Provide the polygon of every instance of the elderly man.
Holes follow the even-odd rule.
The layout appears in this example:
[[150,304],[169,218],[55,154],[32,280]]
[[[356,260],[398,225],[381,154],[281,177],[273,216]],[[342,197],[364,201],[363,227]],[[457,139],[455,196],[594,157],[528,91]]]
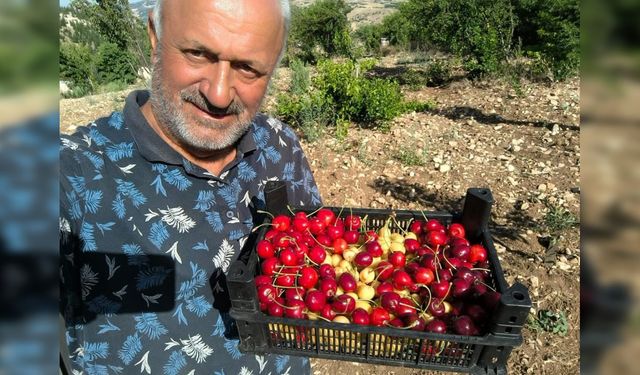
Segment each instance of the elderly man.
[[290,18],[287,0],[159,0],[148,25],[154,65],[151,92],[131,92],[122,111],[79,128],[75,134],[61,137],[61,308],[65,321],[69,361],[75,372],[89,374],[246,374],[309,373],[308,359],[280,356],[245,354],[238,351],[235,323],[229,315],[229,300],[224,275],[241,250],[254,223],[254,213],[263,203],[266,180],[288,181],[290,204],[320,205],[319,193],[305,157],[292,130],[275,119],[257,113],[284,47]]

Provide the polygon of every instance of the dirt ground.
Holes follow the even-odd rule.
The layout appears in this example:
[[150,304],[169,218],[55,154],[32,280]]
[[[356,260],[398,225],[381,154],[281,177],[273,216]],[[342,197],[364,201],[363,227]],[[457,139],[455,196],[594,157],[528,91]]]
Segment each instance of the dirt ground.
[[[329,135],[314,143],[302,142],[326,205],[340,206],[459,211],[467,187],[489,187],[494,195],[491,229],[508,284],[519,281],[528,287],[533,301],[533,314],[542,309],[564,312],[570,328],[565,336],[534,330],[528,327],[523,330],[524,343],[512,352],[508,364],[509,374],[574,374],[579,372],[579,309],[580,255],[578,226],[552,226],[547,211],[568,212],[577,220],[580,216],[580,173],[579,80],[550,84],[523,82],[519,88],[502,81],[470,81],[462,79],[444,86],[405,92],[408,98],[436,101],[436,109],[423,113],[409,113],[395,119],[388,133],[353,127],[342,142]],[[66,132],[122,107],[127,91],[61,101],[61,131]],[[372,375],[379,374],[409,375],[432,373],[415,369],[311,359],[313,375],[343,373]]]

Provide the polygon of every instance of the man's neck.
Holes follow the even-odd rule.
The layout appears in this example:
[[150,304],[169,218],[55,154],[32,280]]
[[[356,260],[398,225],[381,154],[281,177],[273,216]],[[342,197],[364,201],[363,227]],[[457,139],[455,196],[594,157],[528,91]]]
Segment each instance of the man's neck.
[[231,146],[225,149],[210,152],[205,155],[200,155],[189,151],[169,137],[163,129],[158,123],[153,113],[150,102],[148,100],[141,108],[143,115],[152,128],[169,146],[179,153],[190,162],[206,170],[214,176],[219,176],[227,165],[235,159],[236,155],[236,150],[235,146]]

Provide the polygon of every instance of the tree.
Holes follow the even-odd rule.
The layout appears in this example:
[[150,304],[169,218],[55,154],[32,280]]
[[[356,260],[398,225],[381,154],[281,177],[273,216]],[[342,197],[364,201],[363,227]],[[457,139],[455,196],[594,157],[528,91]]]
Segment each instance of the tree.
[[306,62],[314,63],[319,58],[317,49],[321,50],[321,54],[332,56],[349,56],[351,52],[351,41],[347,16],[351,8],[342,0],[320,0],[306,7],[293,7],[289,49],[289,54]]

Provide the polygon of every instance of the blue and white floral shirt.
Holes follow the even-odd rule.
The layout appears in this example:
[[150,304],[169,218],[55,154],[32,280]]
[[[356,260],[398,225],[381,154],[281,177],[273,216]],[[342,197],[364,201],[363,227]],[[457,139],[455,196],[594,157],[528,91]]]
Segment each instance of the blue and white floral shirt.
[[66,321],[66,337],[74,373],[93,374],[255,374],[309,374],[309,359],[287,356],[244,354],[239,351],[235,323],[228,313],[230,306],[224,275],[244,244],[253,225],[254,211],[264,205],[264,185],[271,180],[286,181],[291,205],[321,205],[320,195],[307,161],[294,132],[277,120],[259,114],[237,145],[237,157],[217,177],[189,162],[164,142],[149,126],[140,109],[150,95],[145,91],[135,91],[127,98],[124,110],[80,128],[72,135],[62,135],[60,156],[61,310]]

